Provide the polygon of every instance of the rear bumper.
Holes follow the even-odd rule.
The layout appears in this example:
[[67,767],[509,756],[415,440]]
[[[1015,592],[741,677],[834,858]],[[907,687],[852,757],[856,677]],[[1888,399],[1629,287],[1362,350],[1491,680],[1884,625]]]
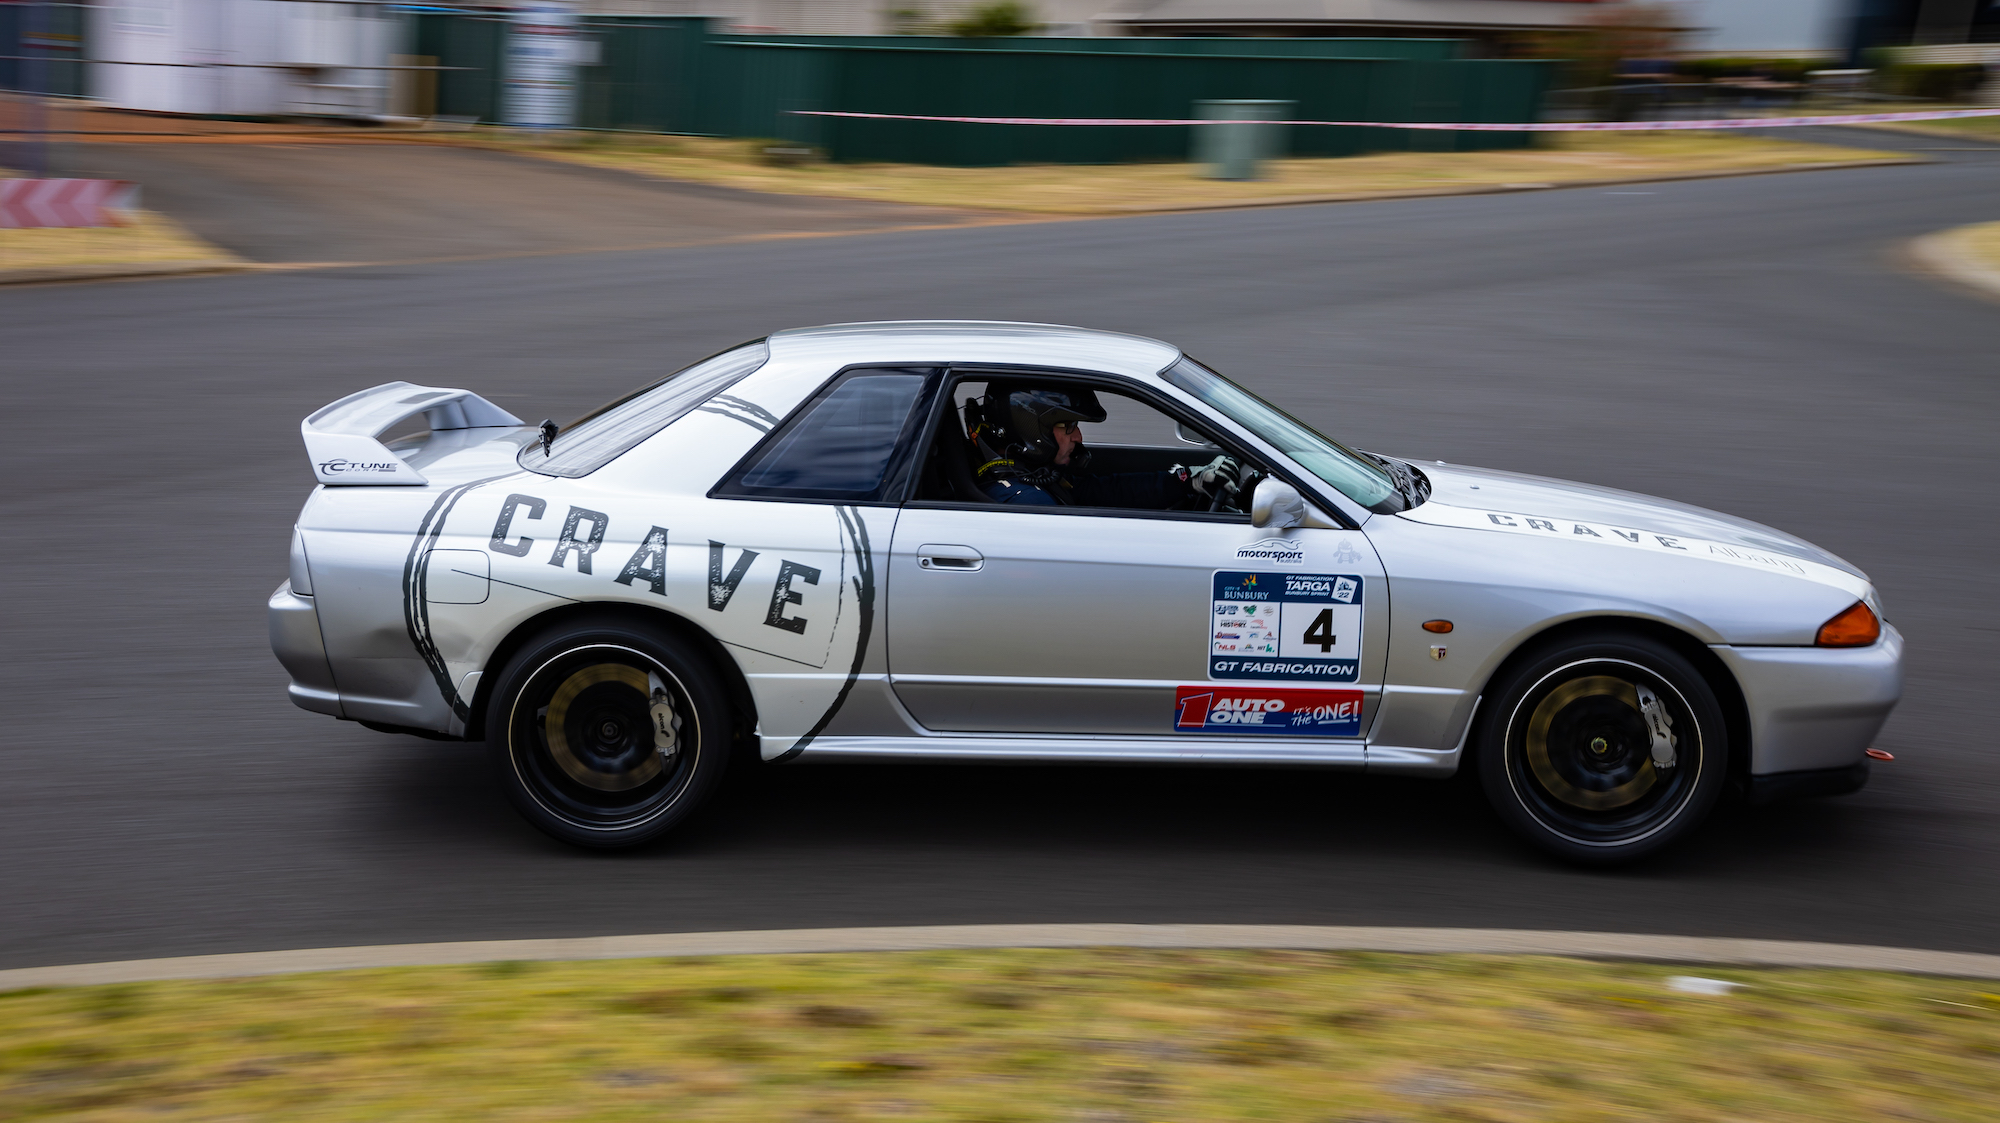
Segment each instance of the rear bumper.
[[1846,770],[1865,762],[1864,754],[1902,694],[1903,637],[1885,624],[1883,638],[1868,648],[1740,647],[1719,645],[1710,647],[1734,675],[1745,697],[1750,729],[1750,773],[1754,781],[1769,774]]
[[293,703],[303,709],[338,717],[345,717],[331,672],[313,598],[294,594],[288,579],[276,589],[268,601],[268,621],[272,650],[291,677],[288,693]]

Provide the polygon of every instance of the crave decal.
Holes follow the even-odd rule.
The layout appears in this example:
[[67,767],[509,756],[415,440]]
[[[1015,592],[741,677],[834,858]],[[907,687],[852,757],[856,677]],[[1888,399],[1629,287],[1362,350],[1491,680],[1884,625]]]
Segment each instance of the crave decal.
[[1210,622],[1209,677],[1225,679],[1286,679],[1331,682],[1356,682],[1362,623],[1362,577],[1356,575],[1218,571],[1214,575]]
[[1298,736],[1360,737],[1363,696],[1361,691],[1272,686],[1206,686],[1178,686],[1176,693],[1174,729],[1184,732],[1231,733],[1259,733]]

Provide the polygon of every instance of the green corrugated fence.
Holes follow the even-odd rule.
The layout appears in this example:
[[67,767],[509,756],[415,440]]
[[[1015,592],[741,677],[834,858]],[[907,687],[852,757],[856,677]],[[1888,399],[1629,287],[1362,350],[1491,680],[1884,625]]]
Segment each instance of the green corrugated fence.
[[[846,120],[795,116],[794,110],[834,110],[946,116],[1186,117],[1200,98],[1288,99],[1303,119],[1502,122],[1535,120],[1551,70],[1544,62],[1463,59],[1452,40],[1071,38],[959,39],[942,37],[714,35],[703,18],[589,17],[584,30],[598,38],[598,65],[582,69],[579,125],[589,128],[780,139],[822,147],[832,159],[975,166],[1014,163],[1105,163],[1187,158],[1188,127],[1059,127]],[[454,16],[423,16],[417,50],[447,65],[481,68],[440,74],[438,112],[497,121],[501,23]],[[1290,151],[1299,155],[1337,156],[1396,149],[1520,147],[1527,134],[1410,132],[1402,130],[1313,127],[1291,129]]]
[[1169,54],[1389,58],[1447,62],[1462,57],[1463,41],[1451,39],[1277,38],[1220,37],[1216,38],[1152,37],[1045,37],[1037,36],[970,38],[943,36],[844,36],[762,35],[733,33],[712,35],[715,42],[773,42],[806,45],[840,45],[887,47],[920,45],[940,49]]
[[[726,135],[774,135],[820,145],[834,159],[975,166],[1014,163],[1106,163],[1187,158],[1188,127],[1098,127],[1028,126],[813,118],[791,123],[772,112],[797,101],[845,111],[952,116],[1185,118],[1196,100],[1232,97],[1294,101],[1299,119],[1407,121],[1522,121],[1534,119],[1548,74],[1541,64],[1490,60],[1422,61],[1395,59],[1011,51],[919,48],[828,47],[737,42],[717,49],[743,56],[744,74],[782,76],[787,105],[757,94],[739,101]],[[1520,147],[1526,134],[1429,132],[1339,127],[1292,128],[1289,149],[1295,155],[1336,156],[1413,147],[1468,148]]]
[[474,118],[483,123],[498,123],[500,115],[501,55],[505,24],[498,19],[423,14],[417,18],[415,55],[437,59],[435,64],[453,68],[437,72],[434,113],[445,116]]

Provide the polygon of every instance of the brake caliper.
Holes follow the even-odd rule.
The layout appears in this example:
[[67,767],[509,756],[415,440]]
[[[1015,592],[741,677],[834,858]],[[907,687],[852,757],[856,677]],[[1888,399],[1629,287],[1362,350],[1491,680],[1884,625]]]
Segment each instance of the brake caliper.
[[1655,693],[1647,685],[1637,684],[1636,690],[1640,703],[1641,712],[1649,730],[1651,759],[1657,769],[1668,770],[1677,765],[1676,740],[1671,731],[1672,719]]
[[672,696],[657,675],[648,672],[650,703],[649,711],[655,748],[662,760],[672,760],[678,751],[677,734],[680,720],[672,705]]

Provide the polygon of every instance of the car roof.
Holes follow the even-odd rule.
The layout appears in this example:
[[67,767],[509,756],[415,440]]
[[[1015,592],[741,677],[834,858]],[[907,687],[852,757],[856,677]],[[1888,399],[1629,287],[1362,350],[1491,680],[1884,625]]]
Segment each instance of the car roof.
[[997,321],[936,320],[848,323],[779,331],[769,337],[773,358],[834,359],[841,365],[860,362],[926,364],[946,363],[1009,364],[1076,369],[1139,377],[1153,377],[1181,357],[1178,347],[1146,337],[1059,325]]

